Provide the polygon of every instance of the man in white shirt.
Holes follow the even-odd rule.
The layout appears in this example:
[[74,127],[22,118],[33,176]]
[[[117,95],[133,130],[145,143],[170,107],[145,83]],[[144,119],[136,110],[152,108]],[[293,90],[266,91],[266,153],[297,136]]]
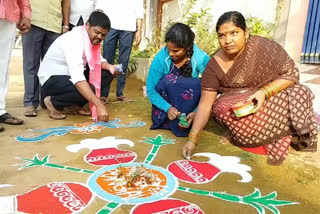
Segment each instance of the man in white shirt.
[[[60,111],[67,107],[72,108],[75,113],[82,115],[90,115],[90,113],[82,108],[89,100],[97,109],[98,121],[108,121],[108,112],[104,105],[93,91],[88,81],[88,75],[84,70],[88,62],[90,64],[87,52],[89,46],[91,51],[97,46],[100,51],[100,44],[103,40],[110,29],[110,20],[104,12],[95,11],[90,16],[88,21],[85,26],[76,27],[71,31],[59,37],[55,41],[50,47],[41,64],[38,75],[41,86],[43,101],[49,112],[49,117],[53,119],[64,119],[67,117]],[[101,68],[109,71],[116,76],[118,73],[113,65],[106,62],[99,53],[96,58],[101,65]]]
[[[104,11],[110,18],[111,22],[111,29],[104,41],[103,48],[103,57],[112,64],[114,63],[115,54],[117,47],[119,41],[119,56],[118,63],[123,65],[123,69],[124,75],[118,76],[117,81],[117,86],[116,95],[118,100],[126,102],[132,101],[132,99],[125,97],[123,93],[123,90],[125,86],[126,78],[126,72],[131,52],[133,41],[135,38],[135,44],[136,46],[140,44],[141,40],[142,20],[144,16],[144,11],[143,0],[97,0],[96,9]],[[106,72],[102,72],[102,78],[101,95],[107,103],[111,83],[114,77]]]
[[96,4],[96,0],[71,0],[70,13],[70,22],[69,27],[71,31],[74,26],[81,26],[85,24],[83,23],[86,23],[90,15],[94,10]]

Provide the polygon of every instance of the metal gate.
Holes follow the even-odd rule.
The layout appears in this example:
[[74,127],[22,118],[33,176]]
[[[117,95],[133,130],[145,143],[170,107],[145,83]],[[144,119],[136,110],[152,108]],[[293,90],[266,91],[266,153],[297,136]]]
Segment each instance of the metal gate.
[[304,36],[302,51],[301,55],[300,60],[303,63],[313,63],[320,64],[319,53],[320,55],[320,0],[310,0],[308,12],[307,19]]

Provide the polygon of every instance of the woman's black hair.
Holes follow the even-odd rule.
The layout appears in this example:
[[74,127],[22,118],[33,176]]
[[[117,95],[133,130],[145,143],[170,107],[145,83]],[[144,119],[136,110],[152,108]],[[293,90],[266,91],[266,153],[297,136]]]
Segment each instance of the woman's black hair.
[[191,30],[189,26],[181,23],[176,23],[170,27],[165,36],[165,43],[170,42],[174,43],[177,47],[184,48],[190,48],[193,46],[195,35],[193,31]]
[[245,31],[246,31],[246,22],[244,17],[240,12],[236,11],[230,11],[221,15],[218,20],[216,26],[216,31],[217,33],[219,29],[222,24],[229,22],[233,22],[235,26],[239,27],[240,28]]
[[108,30],[109,32],[111,25],[110,20],[106,14],[100,11],[96,11],[92,12],[88,20],[88,22],[90,25],[91,26],[96,26],[101,27]]

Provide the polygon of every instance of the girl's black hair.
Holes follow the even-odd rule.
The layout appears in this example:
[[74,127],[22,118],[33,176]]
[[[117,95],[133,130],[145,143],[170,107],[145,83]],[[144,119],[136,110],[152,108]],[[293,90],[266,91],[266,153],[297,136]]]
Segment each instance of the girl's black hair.
[[91,26],[96,26],[101,27],[108,30],[109,32],[111,25],[111,24],[110,20],[106,14],[102,12],[98,11],[93,11],[95,12],[92,12],[88,20],[88,22],[90,25]]
[[221,15],[218,20],[216,26],[216,31],[217,33],[221,25],[228,22],[233,22],[235,26],[239,27],[240,28],[245,31],[246,31],[246,22],[244,17],[240,12],[236,11],[230,11]]
[[195,35],[193,31],[191,30],[189,26],[181,23],[176,23],[170,27],[165,36],[165,43],[170,42],[174,43],[177,47],[184,48],[190,48],[193,46]]
[[[194,51],[193,46],[195,35],[194,33],[189,26],[182,23],[176,23],[170,27],[165,36],[165,43],[169,42],[174,43],[177,47],[181,48],[185,48],[187,51],[188,57],[190,60],[192,56]],[[191,62],[189,59],[188,62],[183,65],[180,69],[181,73],[181,76],[186,77],[191,77],[192,75],[192,69]]]

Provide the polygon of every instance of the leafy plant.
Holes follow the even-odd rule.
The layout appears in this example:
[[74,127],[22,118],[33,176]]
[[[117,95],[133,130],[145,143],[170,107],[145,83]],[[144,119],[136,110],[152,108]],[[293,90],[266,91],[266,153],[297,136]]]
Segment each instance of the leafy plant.
[[246,21],[247,27],[249,28],[250,34],[255,35],[259,35],[264,37],[271,38],[273,37],[273,31],[275,27],[275,25],[271,23],[264,23],[263,20],[260,19],[256,17],[249,17]]
[[[215,26],[213,22],[213,18],[210,12],[210,8],[202,9],[199,11],[194,11],[194,7],[197,1],[198,0],[188,0],[185,4],[183,11],[182,18],[181,22],[186,24],[191,27],[195,34],[195,43],[198,47],[204,51],[211,57],[220,47],[217,34],[215,31]],[[140,56],[153,58],[155,54],[159,51],[160,47],[165,45],[164,42],[163,36],[168,29],[173,23],[172,21],[169,21],[164,29],[165,30],[155,29],[151,38],[148,42],[149,44],[145,50],[135,55],[140,57]],[[274,32],[275,24],[271,23],[267,23],[263,22],[263,20],[256,17],[250,17],[245,20],[251,35],[258,35],[269,38],[272,38]],[[158,45],[158,41],[160,41],[160,45]]]
[[219,48],[219,44],[218,42],[217,35],[212,25],[213,21],[213,16],[209,13],[210,9],[210,8],[205,9],[201,9],[200,12],[192,12],[193,6],[194,5],[196,1],[194,0],[189,0],[186,5],[185,13],[183,15],[183,22],[192,28],[195,33],[195,44],[209,55],[213,55],[215,51]]

